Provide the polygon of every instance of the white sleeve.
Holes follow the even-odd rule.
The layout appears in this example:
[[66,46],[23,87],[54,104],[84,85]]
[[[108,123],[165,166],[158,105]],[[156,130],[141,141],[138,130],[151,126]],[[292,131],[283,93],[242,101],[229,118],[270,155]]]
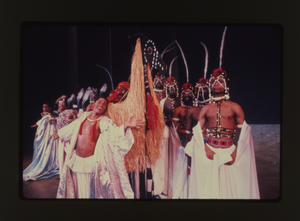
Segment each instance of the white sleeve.
[[57,133],[60,139],[65,141],[67,142],[71,140],[73,134],[77,124],[79,123],[79,120],[77,119],[75,120],[69,124],[58,130]]

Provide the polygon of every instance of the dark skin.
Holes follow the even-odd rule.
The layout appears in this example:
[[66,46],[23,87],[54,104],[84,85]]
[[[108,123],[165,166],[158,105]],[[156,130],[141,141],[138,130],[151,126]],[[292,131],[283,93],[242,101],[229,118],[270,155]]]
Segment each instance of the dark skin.
[[[124,87],[125,86],[119,85],[116,89],[119,99],[121,100],[124,95],[127,91]],[[121,87],[121,91],[120,93],[120,89]],[[125,96],[124,99],[126,98]]]
[[[78,134],[77,143],[75,149],[76,147],[76,155],[80,156],[81,157],[88,157],[93,155],[97,141],[101,131],[100,130],[100,125],[101,117],[104,116],[108,105],[106,99],[103,98],[99,98],[95,103],[94,108],[92,114],[88,117],[90,120],[94,120],[94,122],[89,121],[88,119],[82,122],[82,134]],[[125,132],[127,128],[139,128],[144,125],[144,121],[141,119],[136,119],[131,116],[125,123],[124,126],[124,130]],[[55,140],[59,138],[57,134],[53,134]],[[93,135],[95,132],[96,138],[97,139],[93,139],[92,133]],[[95,123],[96,124],[96,130],[95,128]],[[95,129],[96,131],[92,131]]]
[[164,104],[164,114],[168,119],[173,118],[173,115],[172,104],[171,100],[169,99],[170,97],[171,99],[174,98],[175,99],[174,106],[174,110],[181,105],[180,102],[180,98],[178,97],[176,97],[176,90],[173,88],[169,88],[168,91],[170,92],[169,94],[169,98],[168,98],[166,100]]
[[[43,104],[42,108],[43,110],[43,112],[50,112],[51,110],[51,109],[48,104]],[[35,124],[31,126],[31,128],[36,127],[39,125]]]
[[[166,97],[165,93],[163,91],[161,92],[155,92],[155,94],[157,98],[158,102],[159,102]],[[162,90],[163,90],[164,86],[161,82],[157,82],[156,86],[155,84],[155,89]]]
[[[192,132],[192,128],[197,125],[197,124],[199,120],[199,115],[202,108],[203,107],[192,107],[188,109],[186,116],[186,121],[185,130],[188,131]],[[188,141],[189,135],[187,134],[185,134],[185,143],[184,141],[183,146],[187,146],[186,145],[189,140]],[[205,87],[203,91],[204,93],[204,97],[207,98],[208,96],[208,89],[206,88]],[[200,100],[202,100],[202,96],[199,96]],[[200,95],[202,95],[202,92],[200,92]]]
[[192,100],[193,96],[191,91],[187,91],[189,92],[183,92],[182,96],[183,98],[183,104],[188,107],[181,106],[177,107],[174,112],[173,117],[174,118],[179,118],[179,121],[174,121],[174,124],[177,129],[177,130],[181,131],[180,130],[185,127],[187,120],[187,112],[189,108],[187,108],[192,106]]
[[[221,108],[220,115],[221,113],[220,123],[223,128],[227,128],[234,129],[236,124],[243,124],[244,120],[244,113],[242,109],[238,104],[228,100],[220,104]],[[210,103],[203,107],[199,115],[199,120],[202,131],[204,128],[205,124],[207,124],[206,127],[209,128],[216,127],[217,123],[217,114],[216,116],[217,108],[217,103]],[[218,81],[213,85],[212,89],[212,93],[213,97],[220,97],[224,95],[224,89],[225,85],[223,80],[220,80],[220,85]],[[213,159],[214,152],[205,144],[206,155],[209,159]],[[226,165],[232,165],[235,161],[236,156],[237,147],[231,156],[233,161],[226,163]],[[233,138],[221,137],[223,138],[213,138],[219,140],[233,140]],[[218,148],[228,148],[228,146],[218,146],[211,144],[209,144],[213,147]]]

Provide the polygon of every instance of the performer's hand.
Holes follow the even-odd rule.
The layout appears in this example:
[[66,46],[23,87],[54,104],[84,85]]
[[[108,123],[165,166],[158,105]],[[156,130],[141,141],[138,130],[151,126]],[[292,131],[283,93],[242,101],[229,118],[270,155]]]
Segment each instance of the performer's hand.
[[29,127],[33,128],[39,126],[36,124]]
[[237,150],[237,147],[231,155],[232,159],[232,161],[226,163],[225,165],[231,165],[235,162]]
[[128,127],[132,128],[136,128],[138,129],[140,128],[145,124],[143,119],[136,119],[132,117],[134,116],[131,116],[126,122],[124,125],[124,127],[125,131]]
[[207,158],[212,160],[215,153],[205,144],[205,150]]
[[54,134],[50,136],[54,139],[52,140],[55,140],[59,139],[59,138],[58,134],[54,132]]

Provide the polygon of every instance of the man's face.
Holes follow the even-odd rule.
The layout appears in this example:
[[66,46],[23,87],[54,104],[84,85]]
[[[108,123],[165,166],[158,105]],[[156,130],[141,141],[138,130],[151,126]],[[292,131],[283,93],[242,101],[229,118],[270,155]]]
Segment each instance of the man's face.
[[193,94],[192,91],[188,90],[183,92],[182,93],[183,102],[186,104],[190,104],[188,103],[192,102],[193,98]]
[[169,86],[167,89],[168,92],[170,97],[175,97],[177,92],[176,89],[175,84],[172,84],[172,86]]
[[123,87],[125,86],[119,85],[116,90],[117,90],[117,93],[120,100],[122,97],[123,97],[127,90]]
[[221,76],[217,76],[219,77],[215,77],[210,79],[210,83],[212,88],[212,92],[215,93],[224,93],[225,89],[225,81],[223,77]]
[[43,104],[43,108],[42,106],[43,112],[49,112],[50,110],[50,106],[49,108],[48,104]]
[[107,108],[107,104],[108,106],[106,99],[102,98],[100,98],[95,102],[93,112],[94,112],[99,115],[103,114],[106,110]]
[[58,108],[60,112],[61,111],[65,110],[66,106],[65,102],[59,102]]
[[[198,100],[201,101],[207,100],[209,97],[209,93],[208,86],[202,86],[200,87],[195,87],[195,93],[196,99],[198,96]],[[202,91],[203,89],[203,93]],[[198,94],[199,92],[199,96]]]

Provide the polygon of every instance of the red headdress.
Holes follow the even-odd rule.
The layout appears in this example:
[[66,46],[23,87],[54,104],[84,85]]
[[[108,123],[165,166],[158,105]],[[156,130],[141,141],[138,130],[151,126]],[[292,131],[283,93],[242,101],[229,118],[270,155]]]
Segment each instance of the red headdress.
[[208,85],[209,83],[208,79],[204,78],[200,78],[198,82],[198,84],[200,84],[204,86],[204,85]]
[[186,83],[182,85],[181,90],[186,92],[186,91],[190,90],[193,91],[193,87],[192,84],[188,83]]

